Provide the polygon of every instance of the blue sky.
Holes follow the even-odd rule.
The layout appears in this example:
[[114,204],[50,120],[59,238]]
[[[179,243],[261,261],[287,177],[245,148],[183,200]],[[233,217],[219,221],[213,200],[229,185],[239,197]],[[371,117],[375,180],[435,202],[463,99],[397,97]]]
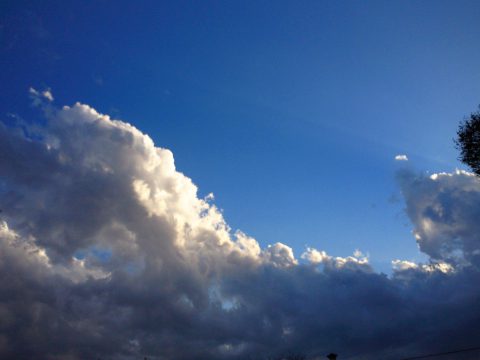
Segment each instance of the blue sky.
[[[177,167],[194,181],[203,197],[212,191],[230,226],[255,237],[263,246],[279,241],[291,245],[299,256],[306,245],[327,250],[332,255],[345,256],[357,249],[370,253],[372,265],[386,272],[392,258],[423,259],[417,249],[395,178],[398,168],[410,167],[420,172],[451,171],[460,166],[452,140],[460,119],[476,109],[480,98],[480,24],[480,4],[475,1],[330,2],[246,1],[171,2],[89,1],[4,1],[0,6],[0,80],[3,90],[0,99],[1,116],[11,112],[32,121],[38,112],[29,105],[28,87],[51,88],[57,105],[84,102],[100,111],[131,123],[152,137],[157,145],[173,150]],[[408,154],[409,163],[393,161],[396,154]]]
[[[453,140],[461,119],[476,110],[480,100],[480,1],[18,1],[0,1],[0,359],[147,359],[204,360],[285,359],[286,354],[304,354],[308,360],[321,360],[330,352],[340,353],[340,360],[398,359],[479,347],[480,297],[480,179],[458,162]],[[478,360],[478,352],[464,352],[461,359]],[[407,155],[408,161],[395,160],[396,155]]]

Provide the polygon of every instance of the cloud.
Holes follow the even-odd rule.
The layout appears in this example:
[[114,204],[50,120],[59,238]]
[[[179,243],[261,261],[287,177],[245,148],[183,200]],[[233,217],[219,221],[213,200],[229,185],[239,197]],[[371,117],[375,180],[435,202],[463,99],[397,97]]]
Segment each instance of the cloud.
[[416,174],[406,171],[400,173],[399,180],[401,188],[406,204],[406,211],[414,226],[414,232],[419,248],[433,259],[457,265],[480,265],[480,224],[478,220],[480,216],[480,180],[473,174],[459,169],[452,173],[437,173],[430,175]]
[[282,267],[287,267],[295,265],[298,263],[294,256],[292,248],[284,244],[280,243],[276,243],[268,246],[263,253],[263,258],[267,260],[267,261],[275,266]]
[[213,195],[201,200],[192,180],[176,170],[172,151],[154,146],[152,139],[128,123],[108,117],[83,104],[54,109],[47,95],[34,92],[34,100],[45,113],[47,121],[30,129],[9,127],[0,123],[0,254],[0,358],[72,359],[99,358],[137,359],[146,356],[153,359],[228,359],[263,358],[301,352],[314,359],[335,350],[345,359],[397,358],[433,350],[447,350],[473,345],[480,318],[477,219],[479,186],[476,178],[467,173],[440,174],[435,178],[401,172],[399,181],[421,249],[432,257],[429,264],[415,264],[397,260],[392,278],[372,270],[365,255],[357,250],[353,256],[334,257],[321,250],[307,248],[300,262],[287,244],[276,243],[262,249],[255,239],[240,231],[233,232],[213,202]]
[[339,269],[344,268],[348,268],[358,270],[368,271],[372,271],[371,267],[369,266],[368,259],[359,249],[355,250],[353,256],[343,257],[335,257],[328,255],[325,251],[321,251],[310,247],[307,247],[306,251],[301,255],[301,258],[306,260],[312,264],[316,265],[321,264],[325,265],[327,267],[331,267]]
[[398,161],[408,161],[408,159],[407,155],[401,154],[399,154],[395,156],[395,160]]
[[32,87],[29,88],[29,93],[33,103],[33,105],[37,106],[41,105],[43,101],[45,101],[52,102],[54,99],[50,89],[47,89],[43,91],[38,91]]
[[426,264],[417,264],[417,263],[405,260],[400,260],[392,260],[392,266],[395,271],[400,272],[412,269],[419,270],[427,272],[432,272],[439,271],[445,273],[449,273],[455,270],[454,269],[453,266],[447,263],[441,262],[437,262]]

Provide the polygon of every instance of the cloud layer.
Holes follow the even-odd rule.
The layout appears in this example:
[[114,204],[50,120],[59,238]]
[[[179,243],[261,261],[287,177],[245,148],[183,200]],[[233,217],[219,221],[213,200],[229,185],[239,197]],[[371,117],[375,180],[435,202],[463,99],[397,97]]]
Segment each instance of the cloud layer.
[[34,126],[8,126],[0,123],[0,289],[0,358],[77,359],[95,358],[138,359],[146,356],[152,359],[259,359],[297,353],[319,358],[332,351],[340,353],[342,359],[399,358],[418,353],[477,345],[480,314],[479,230],[480,186],[476,177],[464,172],[427,176],[404,172],[399,175],[399,181],[420,249],[431,257],[430,264],[416,264],[402,260],[394,260],[394,274],[390,277],[374,272],[365,256],[359,252],[349,257],[334,257],[320,250],[308,248],[299,261],[286,244],[277,243],[261,249],[257,241],[240,231],[232,232],[210,197],[198,199],[196,186],[189,178],[176,170],[172,153],[154,145],[153,140],[129,124],[98,113],[93,108],[79,103],[59,109],[52,107],[52,93],[32,91],[34,102],[41,107],[47,119]]

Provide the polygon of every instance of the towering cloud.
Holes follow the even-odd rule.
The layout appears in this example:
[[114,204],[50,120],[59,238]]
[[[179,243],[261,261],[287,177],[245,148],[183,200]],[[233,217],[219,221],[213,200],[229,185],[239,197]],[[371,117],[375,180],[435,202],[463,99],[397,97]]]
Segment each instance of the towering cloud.
[[312,358],[321,357],[331,351],[339,352],[344,359],[397,358],[421,352],[477,345],[480,312],[478,219],[480,186],[476,178],[467,173],[441,174],[430,177],[402,173],[399,179],[420,248],[432,258],[431,264],[418,264],[397,260],[392,277],[374,272],[365,256],[358,252],[346,258],[330,256],[323,251],[309,248],[299,262],[288,245],[277,243],[261,249],[257,241],[239,230],[233,233],[210,198],[200,199],[193,181],[175,169],[173,154],[169,150],[156,147],[151,139],[131,125],[98,113],[87,105],[77,104],[59,109],[52,107],[52,93],[31,90],[37,104],[43,108],[46,120],[34,126],[0,126],[0,297],[0,357],[23,359],[76,359],[97,358],[138,359],[146,356],[153,359],[259,359],[291,353],[303,353]]

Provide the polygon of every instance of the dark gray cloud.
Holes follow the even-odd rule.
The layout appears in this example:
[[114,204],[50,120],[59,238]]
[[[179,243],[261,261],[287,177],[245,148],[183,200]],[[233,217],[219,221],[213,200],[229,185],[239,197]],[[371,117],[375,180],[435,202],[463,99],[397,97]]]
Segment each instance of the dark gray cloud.
[[397,259],[393,276],[375,273],[361,252],[346,258],[334,257],[315,249],[308,249],[299,262],[288,245],[277,243],[262,250],[256,240],[239,231],[233,233],[210,198],[200,199],[192,180],[176,171],[171,151],[154,146],[151,139],[127,123],[111,119],[82,104],[56,109],[38,91],[35,96],[48,118],[45,127],[33,130],[0,126],[0,202],[2,210],[0,232],[0,357],[20,359],[139,359],[146,355],[151,359],[259,359],[291,353],[303,353],[314,359],[334,350],[345,359],[396,359],[420,353],[479,345],[480,300],[478,258],[479,247],[477,222],[480,205],[478,180],[467,173],[440,174],[432,177],[401,173],[400,183],[420,248],[431,257],[431,264],[416,264]]

